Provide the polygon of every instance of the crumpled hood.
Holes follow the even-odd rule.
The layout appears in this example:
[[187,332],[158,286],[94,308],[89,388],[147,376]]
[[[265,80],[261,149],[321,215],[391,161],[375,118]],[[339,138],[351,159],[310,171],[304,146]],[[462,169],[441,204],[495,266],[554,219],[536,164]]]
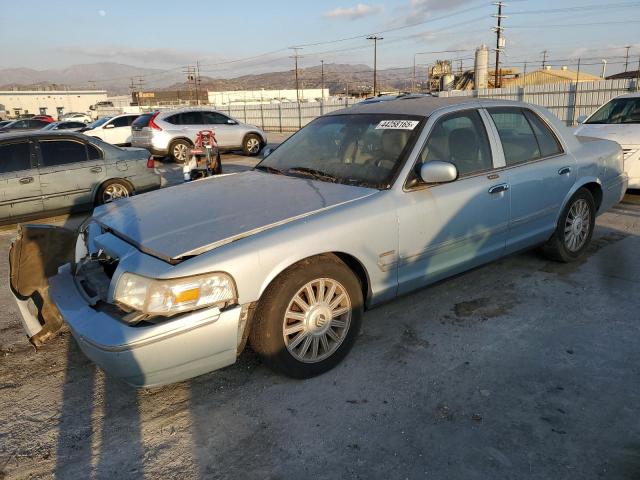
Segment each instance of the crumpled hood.
[[336,206],[374,194],[377,190],[367,188],[278,175],[257,171],[249,171],[210,178],[137,196],[98,207],[94,212],[94,219],[115,234],[149,254],[173,263],[190,256],[196,255],[233,241]]
[[582,124],[576,128],[575,135],[605,139],[617,142],[621,145],[636,145],[640,144],[640,124]]

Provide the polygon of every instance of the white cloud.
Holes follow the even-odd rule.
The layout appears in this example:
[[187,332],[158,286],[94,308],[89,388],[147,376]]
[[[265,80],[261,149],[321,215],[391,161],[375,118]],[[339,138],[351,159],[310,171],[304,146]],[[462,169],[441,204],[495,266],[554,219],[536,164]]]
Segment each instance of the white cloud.
[[343,19],[354,20],[369,16],[375,15],[383,11],[382,6],[362,4],[358,4],[353,7],[339,7],[324,14],[325,18],[336,19]]
[[445,1],[439,0],[410,0],[409,4],[400,6],[395,9],[395,17],[388,22],[389,26],[394,27],[408,25],[428,20],[434,13],[452,10],[464,5],[471,3],[472,0],[449,0]]

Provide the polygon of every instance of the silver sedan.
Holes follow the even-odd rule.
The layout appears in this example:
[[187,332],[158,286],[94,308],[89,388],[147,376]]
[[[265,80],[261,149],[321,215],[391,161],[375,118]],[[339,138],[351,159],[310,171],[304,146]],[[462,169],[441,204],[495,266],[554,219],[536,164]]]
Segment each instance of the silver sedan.
[[[12,288],[22,312],[26,332],[35,344],[51,338],[62,319],[67,323],[83,351],[107,372],[135,386],[158,385],[185,379],[232,364],[248,342],[272,368],[298,379],[320,374],[340,363],[355,343],[365,310],[436,281],[521,250],[541,246],[551,258],[567,263],[582,256],[590,243],[596,216],[620,201],[627,186],[620,146],[607,140],[578,139],[546,110],[529,104],[452,98],[418,98],[361,105],[316,119],[271,153],[252,171],[211,178],[99,207],[80,230],[74,250],[55,258],[47,252],[62,252],[76,233],[60,230],[25,227],[11,250]],[[40,249],[46,271],[38,271],[21,252]],[[38,320],[32,299],[37,291],[42,298],[44,325]]]

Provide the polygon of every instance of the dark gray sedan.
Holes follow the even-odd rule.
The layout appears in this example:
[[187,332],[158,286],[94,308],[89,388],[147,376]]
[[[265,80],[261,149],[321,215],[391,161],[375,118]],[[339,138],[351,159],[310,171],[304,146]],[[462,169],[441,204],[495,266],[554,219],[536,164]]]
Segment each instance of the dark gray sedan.
[[38,131],[6,134],[0,137],[0,224],[13,223],[40,216],[90,209],[95,205],[160,187],[160,175],[155,171],[153,161],[146,150],[131,148],[119,148],[90,137],[69,132]]

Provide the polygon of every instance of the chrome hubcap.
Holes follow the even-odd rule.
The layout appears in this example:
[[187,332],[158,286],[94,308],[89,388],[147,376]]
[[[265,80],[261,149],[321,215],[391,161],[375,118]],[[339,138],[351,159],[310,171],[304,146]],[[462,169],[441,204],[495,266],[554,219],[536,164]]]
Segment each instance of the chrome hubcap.
[[124,185],[115,183],[108,185],[103,194],[103,202],[108,203],[121,198],[125,198],[129,197],[129,191]]
[[591,214],[588,203],[583,199],[579,199],[571,206],[565,222],[564,239],[565,245],[568,250],[572,252],[577,251],[584,246],[589,233],[590,227]]
[[294,295],[287,308],[283,322],[283,336],[286,347],[289,352],[296,360],[307,363],[314,363],[322,361],[332,355],[339,347],[348,333],[351,319],[351,303],[348,293],[340,283],[332,279],[326,278],[321,278],[310,281],[306,284]]
[[181,161],[185,161],[187,156],[187,151],[188,149],[186,145],[182,144],[176,144],[173,149],[173,157]]
[[260,143],[257,139],[253,138],[250,138],[247,142],[247,150],[251,153],[257,153],[259,149]]

